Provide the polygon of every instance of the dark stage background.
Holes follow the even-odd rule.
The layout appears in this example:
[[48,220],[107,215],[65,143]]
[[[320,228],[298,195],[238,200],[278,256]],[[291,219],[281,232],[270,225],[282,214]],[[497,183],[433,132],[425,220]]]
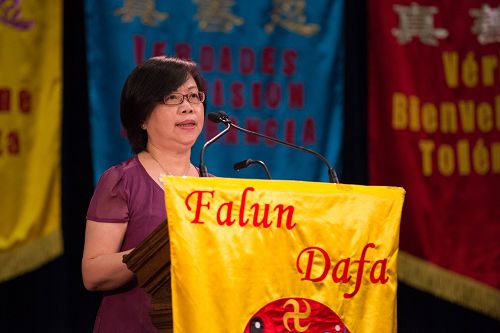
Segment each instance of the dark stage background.
[[[22,276],[0,285],[0,332],[91,332],[100,297],[99,293],[92,293],[85,290],[81,281],[80,264],[83,247],[86,209],[93,190],[93,178],[90,152],[85,50],[83,0],[64,1],[64,69],[62,156],[62,220],[65,249],[64,255],[34,272]],[[366,8],[365,0],[346,0],[346,92],[345,131],[342,157],[343,161],[341,183],[367,184],[367,53]],[[398,290],[398,332],[500,332],[500,323],[490,318],[449,303],[400,283]]]

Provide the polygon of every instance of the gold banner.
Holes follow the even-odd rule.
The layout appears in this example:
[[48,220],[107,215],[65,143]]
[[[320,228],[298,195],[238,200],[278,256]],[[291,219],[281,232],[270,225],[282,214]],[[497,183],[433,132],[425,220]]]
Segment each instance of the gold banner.
[[61,217],[61,174],[60,167],[62,59],[62,1],[35,0],[13,1],[0,1],[0,182],[1,186],[0,215],[0,282],[14,277],[34,269],[62,254]]
[[405,191],[400,188],[331,184],[307,182],[230,179],[222,178],[184,178],[165,176],[164,182],[171,248],[173,315],[175,332],[223,331],[228,332],[262,332],[262,327],[268,331],[313,332],[396,332],[396,319],[397,258],[400,217]]

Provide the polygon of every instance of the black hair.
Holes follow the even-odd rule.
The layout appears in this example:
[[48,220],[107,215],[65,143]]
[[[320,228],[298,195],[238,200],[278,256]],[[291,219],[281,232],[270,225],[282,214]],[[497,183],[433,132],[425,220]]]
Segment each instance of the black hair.
[[150,58],[142,64],[137,66],[129,75],[122,89],[120,105],[120,116],[122,125],[126,132],[128,140],[133,152],[136,154],[146,149],[148,139],[146,130],[141,127],[153,110],[156,105],[163,102],[163,97],[173,92],[186,82],[190,74],[192,76],[199,90],[203,91],[203,80],[195,62],[178,58],[165,56]]

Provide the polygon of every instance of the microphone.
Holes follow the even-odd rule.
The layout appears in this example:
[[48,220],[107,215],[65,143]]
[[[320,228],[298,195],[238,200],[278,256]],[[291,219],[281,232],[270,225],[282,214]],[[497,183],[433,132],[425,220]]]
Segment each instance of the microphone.
[[[208,146],[214,142],[227,133],[227,132],[231,127],[228,123],[224,123],[227,127],[222,131],[215,136],[204,144],[200,153],[200,160],[199,164],[200,176],[203,177],[208,177],[208,171],[206,166],[204,162],[204,155],[206,150]],[[207,118],[213,122],[217,123],[221,122],[219,119],[220,117],[214,113],[209,113]]]
[[262,166],[268,178],[268,179],[272,179],[269,171],[266,165],[263,161],[259,160],[256,160],[248,159],[235,163],[233,166],[234,170],[238,171],[249,166],[253,164],[258,164]]
[[289,147],[297,150],[306,152],[311,154],[317,157],[327,166],[328,170],[329,181],[332,183],[339,183],[337,175],[334,169],[326,159],[326,158],[319,153],[313,150],[307,148],[283,141],[279,139],[256,132],[240,127],[236,125],[230,120],[228,115],[224,111],[214,112],[212,116],[209,115],[209,120],[219,123],[221,122],[240,131],[244,132],[248,134],[252,134],[266,139]]

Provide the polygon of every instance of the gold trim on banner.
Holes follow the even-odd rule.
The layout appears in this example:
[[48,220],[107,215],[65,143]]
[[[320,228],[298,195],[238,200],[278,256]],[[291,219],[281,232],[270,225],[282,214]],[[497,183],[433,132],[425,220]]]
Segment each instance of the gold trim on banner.
[[500,291],[494,288],[462,275],[450,271],[400,250],[398,258],[398,279],[403,282],[413,287],[449,301],[491,317],[496,319],[500,319]]
[[0,252],[0,283],[21,275],[36,269],[61,255],[63,252],[63,243],[61,230],[59,228],[46,235],[30,241],[23,245],[15,247],[7,251]]

